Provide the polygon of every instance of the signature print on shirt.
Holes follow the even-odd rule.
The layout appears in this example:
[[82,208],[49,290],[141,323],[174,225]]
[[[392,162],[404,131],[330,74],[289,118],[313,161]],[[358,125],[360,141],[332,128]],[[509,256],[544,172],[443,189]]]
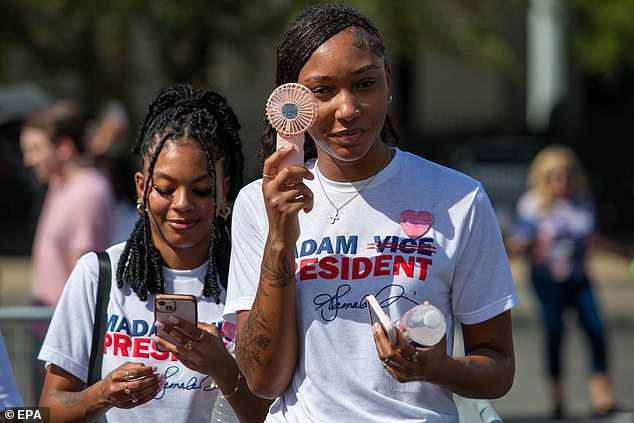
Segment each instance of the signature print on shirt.
[[[377,292],[368,292],[357,298],[343,298],[351,295],[352,286],[344,281],[361,282],[365,280],[372,283],[376,277],[404,277],[413,281],[425,281],[429,270],[433,263],[432,256],[436,251],[433,238],[427,237],[417,239],[397,237],[392,235],[383,237],[377,235],[366,246],[364,255],[358,254],[358,235],[339,235],[332,237],[325,237],[318,241],[311,239],[303,240],[296,250],[296,275],[298,283],[319,279],[330,280],[338,284],[334,286],[334,292],[322,292],[313,299],[315,310],[324,321],[331,321],[337,318],[341,310],[366,309],[365,297],[371,293],[377,297],[388,296],[384,301],[390,303],[403,299],[415,304],[414,300],[407,297],[405,287],[398,284],[389,284]],[[370,255],[375,250],[378,254]]]

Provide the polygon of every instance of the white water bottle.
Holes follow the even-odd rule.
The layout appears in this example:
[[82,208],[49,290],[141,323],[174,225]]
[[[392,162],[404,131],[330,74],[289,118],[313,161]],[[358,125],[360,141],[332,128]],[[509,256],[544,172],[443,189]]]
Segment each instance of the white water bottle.
[[446,330],[446,321],[442,311],[428,303],[416,305],[406,313],[393,325],[400,329],[406,339],[415,346],[420,347],[431,346],[437,344],[445,334]]

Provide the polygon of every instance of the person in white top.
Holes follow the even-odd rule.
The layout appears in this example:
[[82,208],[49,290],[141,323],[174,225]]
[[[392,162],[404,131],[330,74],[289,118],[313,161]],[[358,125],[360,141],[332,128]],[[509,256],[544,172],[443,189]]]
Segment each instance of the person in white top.
[[[139,219],[128,240],[107,249],[112,265],[112,284],[108,303],[101,380],[87,387],[99,270],[96,254],[90,252],[80,258],[65,287],[38,358],[46,363],[47,371],[39,406],[50,407],[51,419],[59,422],[130,421],[209,422],[215,399],[221,390],[242,422],[261,422],[271,401],[258,398],[250,392],[235,360],[227,348],[235,336],[235,326],[223,321],[222,316],[230,250],[230,203],[242,184],[243,158],[237,118],[224,98],[212,91],[179,84],[162,89],[151,104],[138,134],[134,152],[140,155],[142,171],[136,172],[134,180],[138,196]],[[194,295],[197,300],[198,326],[178,318],[154,322],[154,296],[161,293]],[[156,329],[163,329],[172,339],[157,336]]]
[[[309,7],[291,23],[278,44],[276,84],[301,83],[315,94],[318,106],[317,119],[306,135],[306,166],[279,167],[280,160],[292,150],[275,150],[275,133],[270,126],[262,139],[263,177],[242,189],[234,205],[232,250],[225,319],[237,322],[236,357],[252,390],[256,395],[276,400],[269,411],[266,422],[456,422],[459,416],[451,394],[484,399],[498,398],[510,390],[514,376],[514,355],[510,309],[519,304],[496,217],[481,184],[465,175],[396,148],[397,136],[387,116],[391,76],[378,30],[365,16],[348,6],[323,4]],[[393,321],[414,306],[427,301],[440,308],[447,318],[447,334],[436,346],[415,348],[399,332],[396,346],[392,346],[379,323],[371,327],[365,300],[372,293]],[[462,323],[466,356],[452,357],[454,321]]]

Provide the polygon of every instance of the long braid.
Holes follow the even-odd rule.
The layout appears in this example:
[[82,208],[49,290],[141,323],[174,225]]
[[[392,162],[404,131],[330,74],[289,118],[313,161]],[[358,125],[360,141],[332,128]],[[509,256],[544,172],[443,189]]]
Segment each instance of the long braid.
[[166,142],[197,141],[205,153],[212,182],[211,194],[213,205],[210,217],[213,227],[210,237],[209,264],[203,288],[203,295],[220,301],[220,291],[217,278],[218,273],[226,289],[230,251],[229,222],[215,217],[218,204],[216,188],[216,162],[223,157],[224,175],[229,175],[231,183],[227,198],[230,202],[234,200],[243,183],[244,159],[239,131],[240,127],[236,115],[223,97],[212,91],[196,89],[186,84],[177,84],[160,91],[154,101],[149,104],[147,112],[139,129],[132,152],[140,155],[141,168],[147,165],[141,214],[126,245],[120,258],[117,273],[118,286],[128,283],[141,300],[146,300],[149,293],[160,293],[164,292],[163,260],[153,241],[147,199],[152,188],[152,177],[156,162]]
[[[223,129],[222,133],[226,134],[226,145],[233,147],[223,155],[228,162],[228,167],[231,183],[227,196],[228,201],[231,202],[235,199],[240,188],[243,184],[244,158],[241,148],[241,142],[239,134],[240,126],[236,115],[223,98],[217,94],[209,91],[204,98],[211,104],[216,111]],[[228,277],[231,245],[230,228],[230,219],[215,218],[212,241],[210,248],[210,257],[214,257],[214,263],[218,268],[218,272],[221,277],[221,282],[225,288]],[[215,271],[213,275],[208,275],[210,279],[216,277]],[[208,295],[214,295],[211,291]]]
[[[368,49],[378,57],[385,57],[385,47],[376,26],[365,16],[349,6],[337,4],[318,4],[308,8],[291,22],[282,36],[277,47],[276,66],[276,86],[292,82],[298,82],[300,72],[313,53],[326,41],[347,28],[353,28],[357,45]],[[264,132],[261,137],[258,158],[261,166],[267,157],[276,150],[276,132],[267,120]],[[398,135],[390,117],[386,116],[384,125],[381,131],[381,140],[391,146],[396,146],[398,142]],[[317,157],[317,152],[314,142],[306,131],[305,136],[304,151],[306,160]]]

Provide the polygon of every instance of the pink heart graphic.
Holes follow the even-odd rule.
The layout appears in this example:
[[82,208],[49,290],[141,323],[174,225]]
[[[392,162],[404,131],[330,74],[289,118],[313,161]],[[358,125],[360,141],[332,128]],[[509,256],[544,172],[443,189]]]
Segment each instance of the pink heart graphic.
[[418,239],[427,233],[431,227],[433,220],[431,213],[424,211],[417,212],[413,210],[404,210],[400,216],[400,224],[405,233],[412,239]]

